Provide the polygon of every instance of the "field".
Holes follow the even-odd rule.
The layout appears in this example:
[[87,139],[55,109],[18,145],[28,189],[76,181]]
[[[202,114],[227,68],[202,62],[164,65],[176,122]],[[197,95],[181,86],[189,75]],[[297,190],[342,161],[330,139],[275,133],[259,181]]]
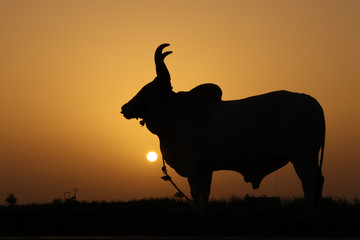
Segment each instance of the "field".
[[243,198],[235,198],[224,200],[210,201],[208,205],[196,208],[189,203],[181,200],[171,199],[144,199],[125,202],[89,202],[67,201],[55,201],[50,204],[40,204],[5,206],[0,206],[0,236],[204,236],[233,237],[335,237],[339,238],[350,237],[360,237],[360,202],[356,200],[349,202],[343,199],[326,198],[322,199],[322,206],[320,216],[311,218],[302,217],[302,209],[303,199],[299,198],[291,199],[283,199],[271,197],[255,197],[247,196]]

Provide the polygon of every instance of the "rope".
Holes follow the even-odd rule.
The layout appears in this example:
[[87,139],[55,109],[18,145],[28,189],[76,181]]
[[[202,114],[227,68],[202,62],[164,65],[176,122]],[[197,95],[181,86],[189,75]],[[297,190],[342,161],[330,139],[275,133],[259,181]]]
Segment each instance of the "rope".
[[167,169],[165,164],[165,160],[163,158],[163,165],[162,170],[164,174],[164,176],[160,177],[165,181],[170,181],[173,186],[175,187],[178,192],[174,195],[177,197],[183,198],[181,197],[183,197],[190,202],[192,202],[192,200],[187,197],[177,186],[172,180],[168,173],[167,174]]

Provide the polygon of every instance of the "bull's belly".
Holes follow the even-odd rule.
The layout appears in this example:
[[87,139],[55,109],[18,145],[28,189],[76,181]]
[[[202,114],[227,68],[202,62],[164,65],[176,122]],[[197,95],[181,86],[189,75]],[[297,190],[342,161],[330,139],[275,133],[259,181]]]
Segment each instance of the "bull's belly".
[[[236,171],[242,174],[246,183],[251,181],[253,188],[258,188],[263,178],[273,172],[284,166],[296,155],[303,151],[307,144],[306,142],[297,141],[293,136],[289,137],[286,133],[276,135],[276,132],[268,132],[267,134],[261,135],[261,131],[250,131],[255,134],[246,133],[250,129],[242,129],[240,132],[238,127],[237,129],[228,130],[225,134],[215,132],[206,139],[207,143],[207,149],[205,150],[209,163],[214,171],[221,170],[229,170]],[[303,136],[299,136],[300,139],[305,137]]]
[[277,170],[286,165],[289,161],[289,159],[280,155],[270,153],[266,154],[260,153],[246,154],[242,154],[238,152],[219,154],[215,154],[209,159],[209,163],[214,164],[210,167],[214,170],[212,171],[225,170],[230,170],[235,171],[241,173],[244,177],[244,182],[251,182],[254,189],[258,188],[263,178],[269,174]]

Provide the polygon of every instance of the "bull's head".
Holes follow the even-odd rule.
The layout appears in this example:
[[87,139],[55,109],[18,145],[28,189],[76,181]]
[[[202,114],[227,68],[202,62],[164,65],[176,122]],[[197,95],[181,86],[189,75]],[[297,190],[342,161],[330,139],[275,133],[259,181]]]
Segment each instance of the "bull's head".
[[150,114],[153,114],[153,108],[159,104],[163,100],[165,96],[172,92],[172,89],[170,81],[170,75],[168,70],[164,62],[164,58],[173,51],[162,52],[165,47],[169,46],[169,44],[162,44],[156,49],[155,54],[155,61],[157,76],[154,80],[143,87],[129,102],[122,106],[121,112],[125,118],[130,119],[135,118],[139,118],[144,119],[140,122],[143,126]]

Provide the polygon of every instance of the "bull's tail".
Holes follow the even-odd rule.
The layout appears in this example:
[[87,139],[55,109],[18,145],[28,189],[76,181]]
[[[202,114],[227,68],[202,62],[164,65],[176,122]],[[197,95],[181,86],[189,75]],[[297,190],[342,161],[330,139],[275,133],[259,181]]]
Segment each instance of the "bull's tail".
[[322,174],[322,167],[324,155],[325,139],[325,122],[324,120],[324,124],[322,140],[321,150],[319,164],[319,171],[318,180],[316,186],[316,195],[317,195],[315,199],[314,206],[317,208],[319,206],[321,198],[322,198],[322,193],[324,181],[324,177]]
[[320,157],[320,161],[319,166],[321,170],[322,168],[322,166],[324,154],[325,140],[325,133],[324,135],[323,142],[322,143]]
[[325,120],[323,116],[323,135],[321,149],[320,157],[319,166],[321,171],[322,167],[322,166],[324,154],[325,141],[325,137],[326,129]]

